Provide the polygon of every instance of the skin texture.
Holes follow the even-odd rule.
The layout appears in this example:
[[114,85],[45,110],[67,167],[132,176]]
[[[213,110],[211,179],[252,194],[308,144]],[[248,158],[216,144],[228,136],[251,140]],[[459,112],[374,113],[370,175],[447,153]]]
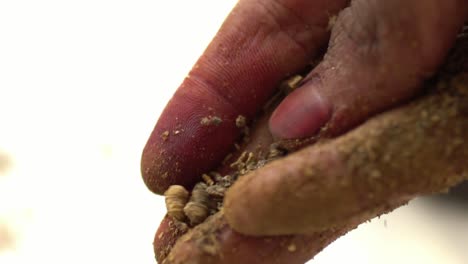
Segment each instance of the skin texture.
[[[282,263],[304,263],[331,241],[331,237],[338,237],[343,230],[319,233],[308,236],[303,235],[299,236],[266,237],[258,238],[250,237],[237,233],[230,228],[221,214],[217,214],[188,234],[182,237],[173,249],[170,254],[162,263],[167,264],[185,263],[190,264],[201,263],[208,264],[223,263],[227,264],[246,263],[273,263],[277,264]],[[204,249],[203,241],[212,241],[203,233],[208,232],[217,234],[215,242],[221,246],[212,251]]]
[[[468,178],[468,140],[462,140],[468,138],[468,52],[468,40],[459,45],[466,59],[458,61],[460,51],[453,54],[450,66],[446,67],[439,80],[425,86],[431,91],[408,105],[375,117],[342,137],[320,143],[272,163],[239,179],[231,189],[225,202],[225,211],[218,213],[181,237],[182,232],[168,229],[173,219],[165,217],[156,235],[154,245],[158,262],[167,263],[304,263],[331,242],[364,221],[397,208],[415,196],[442,191]],[[247,196],[261,189],[255,185],[271,181],[263,199],[257,201],[259,207],[243,204],[243,199],[232,195],[240,194]],[[266,124],[265,119],[258,122],[253,139],[246,147],[258,146],[257,139],[265,139]],[[305,208],[302,199],[308,200],[307,208],[314,207],[314,214],[294,215],[295,207]],[[295,185],[304,183],[297,173],[290,173],[293,167],[302,169],[310,184],[299,187]],[[230,213],[243,209],[243,215],[249,215],[249,219],[230,219]],[[273,236],[258,236],[259,229],[275,235],[296,232],[308,234]],[[305,219],[303,224],[295,227],[283,223],[294,218]],[[289,181],[276,184],[275,178],[287,174]],[[260,223],[251,219],[265,219],[265,213],[275,221]],[[243,235],[232,230],[232,226],[244,233],[253,232],[254,236]],[[174,241],[181,236],[175,245],[167,243],[168,237]],[[377,178],[374,171],[382,172]],[[292,196],[297,199],[283,199]],[[298,203],[287,204],[291,200]],[[445,166],[449,161],[452,166]],[[316,199],[310,196],[321,196]],[[315,159],[305,159],[311,156]],[[461,71],[465,74],[454,73]]]
[[[306,78],[305,83],[282,102],[270,120],[270,127],[273,134],[281,138],[302,138],[315,134],[326,122],[333,135],[338,135],[361,123],[371,116],[407,100],[419,92],[422,81],[430,77],[443,60],[466,16],[467,4],[462,1],[413,1],[401,0],[385,1],[368,0],[364,1],[353,1],[350,7],[342,11],[334,24],[328,50],[323,60]],[[320,111],[314,111],[318,106],[330,109],[329,118],[324,120]],[[437,35],[437,42],[433,39]]]
[[[203,223],[186,234],[187,230],[171,217],[166,217],[162,222],[155,236],[154,245],[155,254],[159,263],[266,263],[303,263],[317,253],[326,245],[345,231],[344,229],[328,231],[307,236],[289,236],[256,238],[243,235],[233,230],[227,223],[223,213],[219,213],[209,218]],[[268,128],[268,118],[272,112],[265,114],[253,127],[249,142],[241,146],[239,150],[235,152],[231,160],[235,160],[244,151],[257,153],[268,150],[269,146],[274,140]],[[229,161],[225,165],[221,165],[218,171],[228,174],[235,170],[229,166]]]
[[[240,130],[234,125],[237,115],[244,115],[251,121],[271,95],[279,81],[310,64],[327,41],[329,21],[334,22],[328,49],[322,62],[310,73],[301,87],[287,97],[276,110],[269,121],[269,127],[274,137],[285,139],[304,138],[306,143],[315,142],[315,133],[325,137],[335,137],[364,122],[372,115],[401,104],[419,94],[422,82],[436,70],[450,47],[466,16],[468,5],[462,0],[436,1],[409,1],[355,0],[334,19],[335,14],[347,5],[347,1],[264,0],[254,1],[243,0],[239,2],[199,61],[168,104],[149,139],[142,156],[142,172],[144,181],[153,192],[162,193],[172,184],[181,184],[190,189],[199,179],[200,175],[217,167],[239,138]],[[398,121],[381,121],[353,137],[345,137],[336,141],[333,149],[321,143],[315,150],[303,151],[282,161],[278,161],[253,174],[268,177],[247,176],[229,191],[226,201],[226,218],[237,231],[254,235],[310,233],[330,228],[327,224],[338,227],[342,225],[339,218],[350,217],[354,220],[321,242],[316,237],[302,241],[305,253],[294,258],[271,254],[284,263],[298,263],[311,257],[330,241],[365,219],[393,208],[417,194],[428,193],[455,183],[454,171],[440,171],[441,178],[421,177],[427,184],[415,185],[414,189],[394,189],[392,185],[405,187],[412,178],[398,178],[400,171],[390,169],[363,154],[361,161],[352,159],[360,145],[355,142],[371,142],[372,149],[378,145],[381,154],[389,147],[383,139],[390,137],[388,126],[400,121],[407,124],[402,131],[419,131],[417,138],[427,139],[426,144],[446,143],[442,137],[452,138],[451,126],[456,127],[457,118],[437,127],[436,134],[420,131],[410,125],[417,118],[405,119],[407,112],[388,119]],[[190,238],[174,249],[172,262],[198,253]],[[235,260],[248,260],[256,250],[253,244],[251,251],[238,251],[227,254],[222,263],[236,263]],[[220,215],[212,231],[220,235],[233,231],[225,226],[225,217]],[[422,145],[414,145],[411,156],[432,159],[437,148],[425,153],[415,151]],[[414,174],[418,168],[401,160],[397,160],[400,169]],[[318,202],[312,204],[310,199],[322,202],[335,209],[317,216],[317,210],[323,210]],[[356,177],[363,183],[364,196],[356,195],[360,189],[348,179]],[[434,164],[433,171],[454,162],[448,158]],[[220,240],[220,253],[225,253],[231,240]],[[275,214],[272,205],[273,200],[276,207],[290,208],[290,216],[280,210]],[[389,193],[381,192],[382,186],[392,186],[396,199]],[[217,117],[221,121],[203,124],[202,119]],[[245,236],[229,235],[240,245]],[[412,144],[410,138],[403,137],[401,147]],[[192,257],[184,260],[196,260],[205,263],[203,258]],[[369,173],[377,182],[367,182]],[[320,171],[330,171],[330,179]],[[348,201],[350,206],[342,206],[342,201]],[[277,246],[271,246],[271,252],[276,252]],[[275,198],[274,192],[285,194]],[[249,211],[240,210],[249,204]],[[219,263],[217,254],[212,261]],[[298,187],[297,195],[290,195]],[[371,200],[366,193],[374,194]],[[323,190],[314,194],[316,188]],[[156,241],[154,245],[165,245]]]
[[[321,47],[326,45],[329,34],[327,30],[330,21],[348,1],[263,0],[259,1],[240,1],[229,16],[210,45],[171,99],[157,123],[143,151],[141,168],[144,181],[152,191],[161,194],[171,185],[180,184],[190,188],[201,173],[211,170],[231,151],[232,145],[239,137],[239,130],[235,128],[234,119],[241,114],[251,120],[271,95],[279,81],[305,67],[317,56]],[[395,105],[416,94],[421,83],[440,63],[464,20],[467,7],[465,1],[459,0],[443,1],[387,1],[367,0],[356,1],[339,15],[333,28],[329,49],[323,61],[308,77],[302,88],[288,97],[273,115],[270,125],[273,135],[284,138],[309,136],[325,124],[337,135],[364,121],[371,115]],[[217,116],[223,121],[216,125],[201,127],[200,123],[203,117]],[[306,104],[303,98],[311,98],[314,93],[322,99],[323,105]],[[298,119],[291,112],[306,107],[309,114]],[[294,120],[297,130],[280,120]],[[431,41],[433,36],[438,36],[438,41]],[[413,43],[406,46],[400,43]]]
[[[367,122],[362,126],[335,140],[316,145],[274,162],[240,179],[228,191],[224,205],[228,221],[233,228],[245,234],[260,235],[306,234],[341,226],[347,223],[359,213],[387,203],[394,207],[390,201],[417,195],[435,193],[468,179],[468,165],[466,161],[468,154],[468,115],[465,111],[468,106],[468,90],[466,86],[466,75],[461,80],[451,84],[455,95],[440,93],[424,98],[408,106],[378,117]],[[463,83],[464,87],[458,88],[457,82]],[[251,204],[254,199],[257,203]]]
[[[217,166],[227,153],[231,152],[232,144],[241,136],[234,121],[239,114],[251,120],[275,90],[277,83],[287,75],[302,69],[319,51],[320,47],[325,43],[329,35],[327,28],[329,17],[345,6],[347,1],[340,0],[290,1],[263,1],[240,1],[228,17],[213,40],[168,104],[162,114],[143,151],[141,166],[143,178],[147,186],[154,192],[161,194],[171,185],[178,184],[191,187],[201,174]],[[201,119],[208,116],[218,116],[223,120],[218,126],[200,126]],[[163,135],[166,131],[170,134],[165,140]],[[179,129],[179,134],[173,135]]]

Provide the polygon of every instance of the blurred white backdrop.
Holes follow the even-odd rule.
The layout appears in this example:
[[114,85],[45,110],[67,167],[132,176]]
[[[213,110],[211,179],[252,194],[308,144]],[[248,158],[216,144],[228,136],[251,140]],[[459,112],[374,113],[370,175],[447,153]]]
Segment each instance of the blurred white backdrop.
[[[165,104],[210,40],[236,1],[232,0],[166,1],[144,1],[100,0],[60,1],[0,0],[0,154],[9,156],[10,162],[0,169],[0,264],[45,263],[155,263],[152,247],[153,235],[165,211],[162,197],[155,196],[146,189],[139,175],[139,161],[142,148]],[[466,263],[467,256],[463,246],[468,240],[468,228],[461,223],[468,220],[468,215],[444,206],[431,205],[426,201],[417,201],[409,206],[362,226],[334,244],[318,255],[313,263],[335,263],[347,261],[359,263]]]

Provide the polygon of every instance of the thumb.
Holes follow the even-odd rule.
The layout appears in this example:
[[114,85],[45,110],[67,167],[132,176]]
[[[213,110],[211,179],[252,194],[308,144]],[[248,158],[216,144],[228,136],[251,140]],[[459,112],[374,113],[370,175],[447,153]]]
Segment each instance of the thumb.
[[337,135],[342,133],[373,115],[412,97],[417,93],[422,81],[431,75],[443,60],[463,23],[468,5],[463,1],[456,0],[444,1],[433,0],[427,1],[412,0],[382,1],[356,0],[347,8],[342,11],[337,19],[333,29],[328,51],[323,60],[306,78],[301,88],[290,94],[278,107],[270,119],[270,129],[274,136],[285,139],[310,137],[315,134],[326,124],[328,135]]
[[[239,232],[250,235],[268,235],[309,234],[330,229],[339,228],[350,223],[360,223],[402,205],[402,201],[407,201],[417,196],[444,191],[468,178],[468,104],[468,71],[461,77],[450,82],[443,80],[431,87],[432,92],[410,104],[385,113],[370,120],[361,126],[341,137],[313,146],[308,147],[285,158],[273,162],[262,168],[240,178],[227,192],[224,204],[226,218],[231,227]],[[468,65],[464,60],[464,68]]]

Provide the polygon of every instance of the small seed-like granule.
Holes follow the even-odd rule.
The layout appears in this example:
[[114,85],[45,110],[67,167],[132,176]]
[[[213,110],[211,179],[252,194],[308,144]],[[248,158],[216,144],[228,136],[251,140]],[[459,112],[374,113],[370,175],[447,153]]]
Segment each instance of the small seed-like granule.
[[284,93],[287,94],[288,94],[298,87],[301,82],[303,79],[304,78],[300,75],[294,75],[283,82],[280,86]]
[[246,159],[245,164],[250,165],[248,164],[255,163],[256,163],[255,158],[255,156],[253,152],[249,152],[247,160]]
[[206,184],[210,186],[214,184],[214,182],[212,178],[208,175],[207,174],[203,174],[202,177],[202,178],[206,183]]
[[242,115],[239,115],[236,119],[236,125],[238,128],[242,128],[246,127],[246,117]]
[[237,167],[239,169],[243,168],[245,165],[245,158],[247,157],[248,153],[249,152],[243,152],[241,155],[234,163],[230,164],[231,169],[232,168],[236,168]]
[[288,247],[288,251],[290,252],[294,252],[298,249],[297,248],[295,244],[290,244]]
[[164,236],[164,234],[166,233],[162,232],[158,235],[159,240],[160,239]]
[[161,134],[161,138],[165,141],[168,139],[169,135],[169,131],[165,131]]

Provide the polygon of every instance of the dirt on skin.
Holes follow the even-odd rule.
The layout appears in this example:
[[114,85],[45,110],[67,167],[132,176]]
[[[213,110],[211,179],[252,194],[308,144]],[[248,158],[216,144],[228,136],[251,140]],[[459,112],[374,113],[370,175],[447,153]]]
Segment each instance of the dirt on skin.
[[206,126],[214,125],[217,126],[222,123],[222,119],[220,117],[214,116],[206,116],[208,117],[203,117],[200,122],[201,125]]
[[[170,216],[192,227],[197,225],[204,221],[207,217],[216,213],[222,209],[224,196],[227,189],[240,177],[248,173],[264,166],[274,160],[281,158],[286,154],[276,142],[269,145],[269,149],[264,150],[262,145],[257,145],[255,150],[244,148],[249,145],[245,138],[251,135],[243,133],[244,137],[240,139],[239,146],[235,152],[229,154],[223,162],[223,166],[220,170],[202,174],[200,180],[192,190],[190,196],[188,191],[183,186],[177,185],[172,185],[165,193],[167,211]],[[236,120],[236,123],[240,129],[246,129],[246,118],[240,115]],[[259,137],[257,132],[256,137]]]
[[[274,235],[297,233],[307,231],[314,232],[342,226],[355,217],[361,218],[361,212],[368,212],[370,217],[375,216],[374,208],[381,205],[393,200],[408,199],[418,195],[440,192],[468,178],[468,114],[464,112],[468,106],[468,74],[463,74],[452,79],[439,82],[435,90],[424,98],[404,108],[390,112],[369,121],[364,125],[337,139],[318,144],[313,147],[302,150],[300,154],[287,157],[280,162],[274,162],[263,168],[261,181],[252,186],[252,179],[257,176],[256,171],[240,179],[230,190],[224,204],[228,212],[238,214],[248,205],[237,202],[254,199],[256,187],[268,184],[268,189],[272,192],[262,192],[263,196],[257,203],[255,212],[249,211],[249,217],[256,219],[273,219],[277,222],[268,221],[256,227],[244,222],[236,222],[237,218],[228,218],[235,229],[247,234],[260,233]],[[276,181],[271,175],[282,175],[281,180]],[[314,215],[300,213],[306,210],[316,212]],[[298,173],[290,168],[300,168],[303,173]],[[298,216],[290,212],[299,212]],[[282,185],[276,189],[274,185]]]
[[[205,223],[212,221],[216,222],[213,226],[202,224],[195,227],[192,225],[191,230],[196,230],[200,227],[200,232],[189,232],[201,238],[196,240],[185,239],[185,243],[190,243],[195,240],[203,252],[207,252],[214,253],[212,242],[217,240],[216,236],[212,236],[206,237],[210,232],[212,226],[215,230],[220,227],[219,223],[223,223],[225,230],[230,230],[221,212],[223,204],[222,202],[226,191],[235,181],[236,179],[252,170],[264,165],[269,161],[282,157],[285,153],[278,145],[273,143],[273,138],[270,133],[267,126],[268,116],[274,108],[270,108],[267,113],[252,125],[253,133],[247,133],[243,132],[239,141],[235,144],[234,151],[226,156],[217,171],[213,171],[202,175],[199,183],[204,183],[207,185],[206,190],[210,198],[210,203],[205,203],[211,212]],[[189,230],[190,220],[179,221],[167,215],[162,222],[156,234],[154,244],[154,250],[158,263],[162,263],[166,259],[171,248],[176,242],[177,238],[183,235]],[[238,121],[245,118],[239,116],[236,120],[236,124],[243,123],[237,126],[241,131],[247,129],[247,120]],[[240,236],[235,238],[244,240],[244,237],[236,233],[232,233]],[[176,263],[189,263],[187,258],[184,261]]]
[[[314,198],[307,206],[317,212],[313,219],[304,219],[304,225],[311,226],[311,220],[315,229],[310,235],[252,238],[238,234],[228,226],[222,210],[180,238],[168,255],[169,248],[162,253],[157,246],[164,244],[155,237],[155,248],[158,259],[164,263],[237,263],[242,259],[250,263],[257,263],[254,256],[263,251],[274,255],[276,263],[303,263],[319,252],[328,244],[366,220],[394,209],[405,203],[415,196],[444,191],[468,177],[468,82],[468,39],[464,37],[459,39],[446,64],[437,75],[425,85],[427,90],[423,96],[404,107],[379,115],[356,129],[337,139],[320,142],[313,147],[301,151],[307,155],[286,157],[287,162],[273,162],[263,167],[263,173],[290,173],[284,164],[304,169],[302,175],[292,175],[283,193],[277,193],[258,202],[265,203],[266,210],[253,217],[272,217],[285,223],[294,216],[289,213],[289,207],[269,209],[279,203],[284,205],[284,198],[299,189],[320,198],[320,202],[313,204]],[[246,152],[255,155],[267,152],[273,140],[259,120],[250,143],[243,146],[236,155],[232,155],[228,160],[239,161],[239,157],[244,157],[237,164],[245,163]],[[255,171],[239,178],[234,187],[242,189],[256,175]],[[297,177],[309,177],[312,189],[297,187]],[[329,163],[343,164],[337,171],[341,175],[331,173],[328,167],[322,167]],[[249,206],[235,203],[235,196],[224,205],[235,207]],[[223,173],[232,170],[228,163],[218,170]],[[289,198],[291,208],[304,206]],[[305,143],[297,141],[292,144],[299,148]],[[310,157],[317,160],[315,166],[310,166]],[[239,195],[248,196],[248,192],[238,192]],[[166,219],[163,223],[171,223],[172,219]],[[322,203],[324,196],[329,203]],[[232,166],[238,171],[241,166]],[[173,234],[183,233],[178,230]],[[172,243],[165,243],[170,248]]]
[[[235,120],[235,125],[240,131],[241,137],[238,142],[234,144],[234,152],[228,154],[223,161],[219,171],[213,171],[202,174],[200,180],[193,189],[190,196],[190,201],[187,201],[186,197],[181,197],[181,193],[189,193],[183,186],[177,185],[172,185],[165,193],[168,214],[175,218],[174,221],[181,221],[190,226],[193,227],[199,224],[209,216],[214,214],[221,210],[223,205],[223,200],[226,191],[239,177],[266,165],[272,161],[281,158],[287,153],[277,142],[273,142],[272,137],[268,131],[256,129],[257,131],[254,142],[257,142],[260,137],[264,137],[268,140],[269,144],[258,144],[252,149],[253,144],[249,144],[251,137],[250,129],[246,117],[239,114]],[[269,107],[264,109],[263,119],[271,115],[275,105],[279,103],[281,99],[293,90],[298,87],[303,78],[301,75],[295,75],[283,81],[279,86],[277,92],[272,98],[276,99],[267,103]],[[202,119],[200,124],[204,126],[218,125],[222,122],[220,118],[215,116],[207,116]],[[258,128],[260,123],[265,123],[255,119],[253,126]],[[169,136],[169,132],[165,131],[162,136],[165,141]],[[182,212],[180,204],[184,203],[185,207]]]

